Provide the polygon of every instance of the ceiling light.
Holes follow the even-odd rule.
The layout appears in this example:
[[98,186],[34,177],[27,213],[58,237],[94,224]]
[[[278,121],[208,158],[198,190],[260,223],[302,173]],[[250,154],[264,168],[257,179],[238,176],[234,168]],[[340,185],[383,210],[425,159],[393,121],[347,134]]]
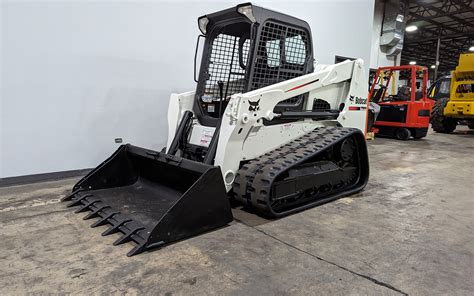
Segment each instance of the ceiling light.
[[416,65],[416,61],[410,61],[409,64],[412,65]]
[[436,65],[431,65],[431,69],[435,69],[436,67]]
[[408,32],[413,32],[417,30],[418,28],[418,27],[414,25],[409,25],[411,26],[407,26],[405,30]]
[[469,49],[469,51],[474,51],[474,46],[471,46]]

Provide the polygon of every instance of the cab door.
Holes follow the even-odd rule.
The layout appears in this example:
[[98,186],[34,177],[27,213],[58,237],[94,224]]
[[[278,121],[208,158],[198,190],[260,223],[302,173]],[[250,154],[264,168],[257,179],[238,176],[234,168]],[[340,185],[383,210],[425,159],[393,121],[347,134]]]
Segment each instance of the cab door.
[[428,91],[428,98],[436,101],[437,100],[443,98],[449,98],[450,96],[450,90],[451,78],[449,77],[445,77],[438,80],[434,83],[430,87]]

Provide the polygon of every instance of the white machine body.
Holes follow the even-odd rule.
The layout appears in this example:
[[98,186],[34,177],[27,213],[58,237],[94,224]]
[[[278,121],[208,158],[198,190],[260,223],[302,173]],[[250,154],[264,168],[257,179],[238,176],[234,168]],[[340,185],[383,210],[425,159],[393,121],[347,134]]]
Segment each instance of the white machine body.
[[[367,79],[362,59],[352,61],[348,60],[334,65],[325,65],[315,64],[315,72],[252,91],[232,95],[226,108],[220,126],[218,142],[214,165],[220,167],[227,191],[231,189],[233,181],[242,161],[254,159],[311,131],[318,127],[339,125],[356,128],[365,133],[368,107],[367,98]],[[289,123],[269,125],[264,125],[264,120],[269,121],[276,119],[279,115],[272,112],[276,105],[285,100],[305,93],[309,93],[305,103],[305,110],[312,110],[314,100],[318,99],[326,101],[332,109],[340,110],[337,120],[314,120],[310,118],[303,119]],[[184,111],[193,111],[193,105],[195,101],[195,91],[171,95],[168,112],[168,135],[167,148],[171,144]],[[202,125],[195,117],[188,140],[190,144],[208,147],[216,128]]]

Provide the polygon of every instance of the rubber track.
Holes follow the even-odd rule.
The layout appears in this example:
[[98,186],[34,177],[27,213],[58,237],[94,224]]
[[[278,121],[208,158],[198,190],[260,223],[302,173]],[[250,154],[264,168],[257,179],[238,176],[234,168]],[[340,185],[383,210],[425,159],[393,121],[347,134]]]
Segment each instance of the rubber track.
[[241,202],[245,203],[255,209],[262,214],[269,216],[275,216],[272,212],[268,203],[272,185],[275,180],[280,174],[289,169],[304,162],[310,158],[357,132],[358,130],[354,128],[332,127],[321,127],[263,155],[257,159],[252,160],[247,163],[237,172],[233,187],[234,196]]

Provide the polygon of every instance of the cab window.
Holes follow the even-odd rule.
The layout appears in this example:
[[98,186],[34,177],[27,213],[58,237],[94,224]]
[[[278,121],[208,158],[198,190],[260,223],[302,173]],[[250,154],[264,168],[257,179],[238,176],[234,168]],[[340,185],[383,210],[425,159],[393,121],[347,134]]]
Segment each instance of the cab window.
[[447,97],[449,97],[450,93],[450,83],[451,83],[450,79],[443,79],[438,81],[433,85],[428,94],[428,97],[432,99],[437,99]]

